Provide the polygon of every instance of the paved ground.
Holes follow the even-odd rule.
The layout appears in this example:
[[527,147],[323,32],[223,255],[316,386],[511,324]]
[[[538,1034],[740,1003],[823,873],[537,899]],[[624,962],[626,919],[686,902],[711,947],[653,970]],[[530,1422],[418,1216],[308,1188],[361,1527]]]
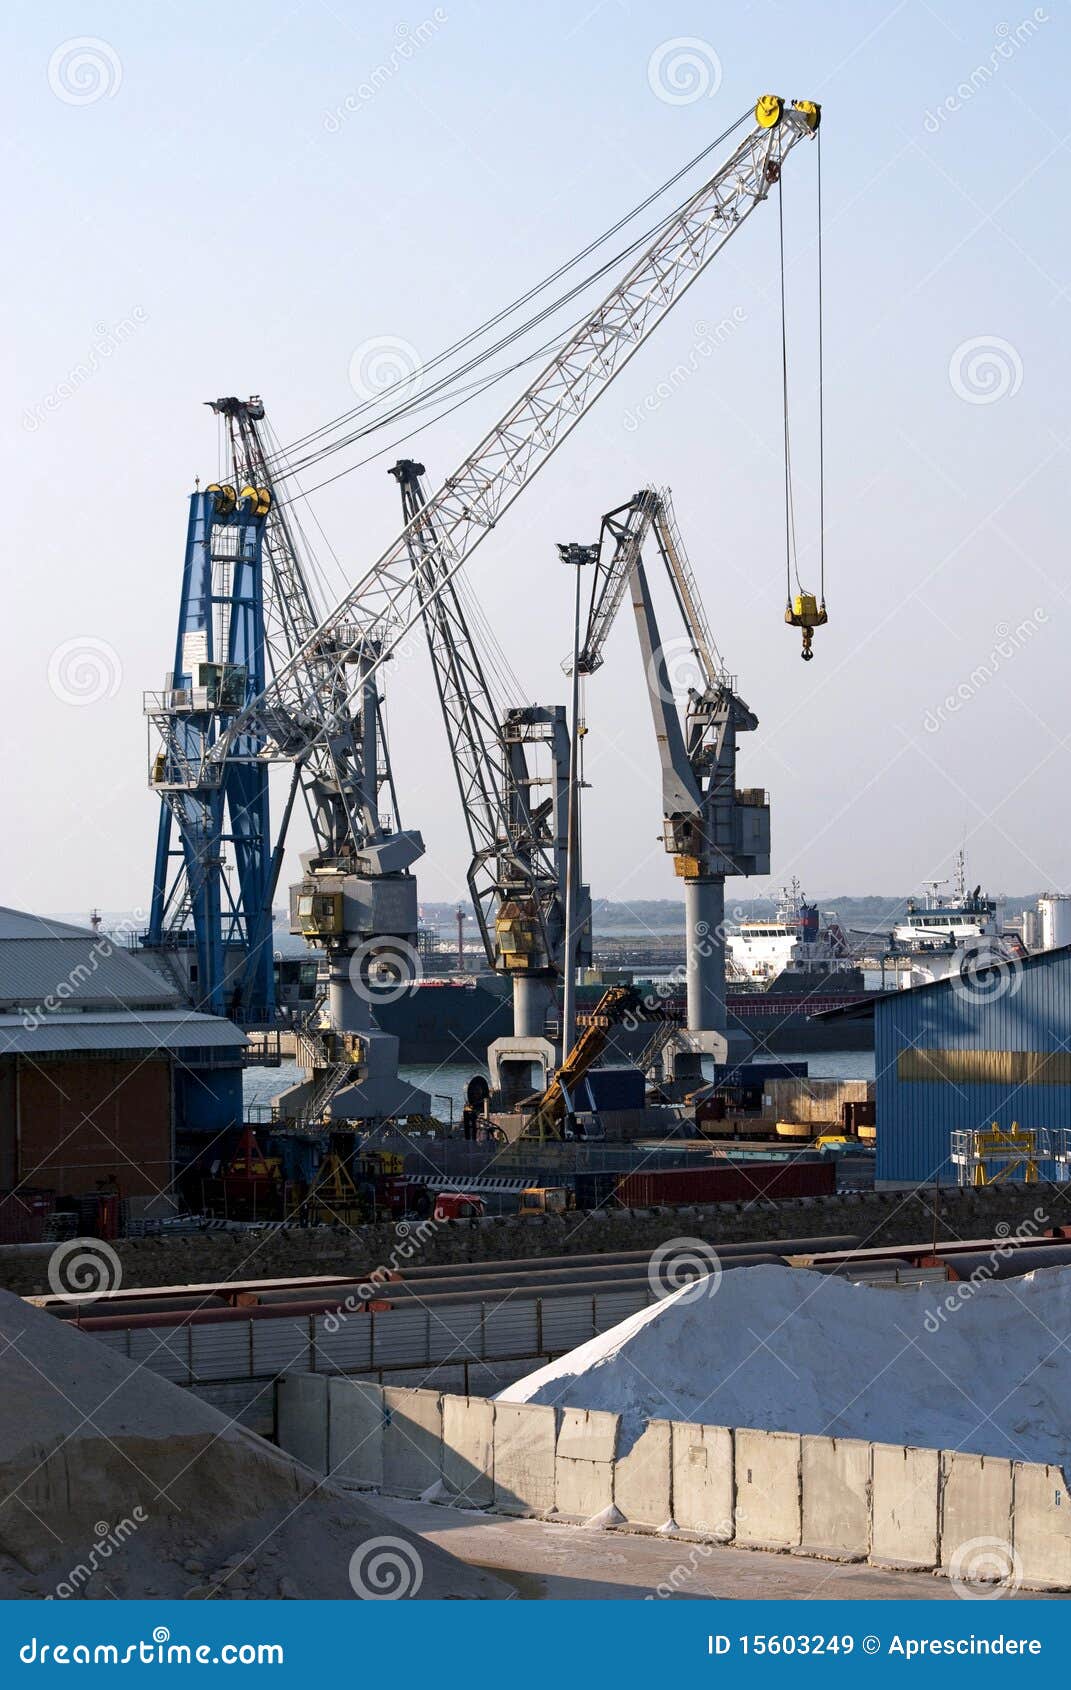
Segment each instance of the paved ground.
[[889,1572],[858,1565],[843,1566],[800,1557],[687,1543],[678,1540],[552,1524],[537,1520],[508,1518],[385,1497],[376,1497],[377,1509],[410,1531],[419,1533],[468,1563],[487,1569],[514,1586],[523,1599],[636,1599],[667,1594],[682,1598],[831,1600],[878,1599],[956,1600],[956,1593],[947,1580],[927,1574]]

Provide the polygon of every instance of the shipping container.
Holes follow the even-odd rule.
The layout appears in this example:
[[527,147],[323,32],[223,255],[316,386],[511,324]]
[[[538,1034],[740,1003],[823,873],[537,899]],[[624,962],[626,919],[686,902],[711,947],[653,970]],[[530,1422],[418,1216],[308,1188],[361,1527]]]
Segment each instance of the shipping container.
[[578,1174],[576,1191],[578,1207],[601,1207],[611,1203],[632,1209],[731,1201],[744,1202],[759,1198],[776,1200],[832,1194],[836,1188],[836,1168],[831,1160],[795,1160],[784,1162],[749,1162],[744,1166],[727,1161],[710,1168],[647,1170],[616,1176]]
[[642,1070],[632,1066],[605,1066],[591,1069],[580,1081],[572,1092],[574,1106],[577,1111],[623,1111],[643,1108],[645,1100],[645,1078]]

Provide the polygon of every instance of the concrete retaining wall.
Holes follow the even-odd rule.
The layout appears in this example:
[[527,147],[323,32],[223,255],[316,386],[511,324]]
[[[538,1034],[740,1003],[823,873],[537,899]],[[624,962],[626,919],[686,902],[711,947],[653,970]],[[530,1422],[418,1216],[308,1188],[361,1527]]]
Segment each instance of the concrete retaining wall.
[[938,1562],[940,1453],[934,1450],[877,1444],[872,1448],[872,1559],[880,1564],[898,1567],[933,1568]]
[[497,1511],[511,1514],[538,1515],[551,1512],[554,1506],[556,1451],[556,1409],[545,1405],[494,1403],[494,1500]]
[[555,1456],[555,1512],[564,1519],[584,1522],[606,1513],[613,1507],[616,1452],[619,1428],[619,1416],[604,1412],[563,1408],[560,1413]]
[[681,1531],[707,1539],[731,1541],[734,1530],[734,1466],[733,1433],[730,1429],[685,1422],[672,1422],[672,1516]]
[[872,1446],[864,1441],[805,1435],[801,1439],[802,1553],[842,1561],[866,1560],[870,1550]]
[[313,1468],[370,1488],[519,1515],[604,1524],[610,1529],[668,1531],[683,1537],[848,1561],[930,1570],[972,1583],[979,1576],[1034,1589],[1071,1589],[1071,1498],[1061,1469],[968,1454],[763,1430],[653,1420],[636,1441],[625,1439],[617,1414],[393,1388],[343,1378],[288,1374],[277,1383],[276,1422],[281,1446]]

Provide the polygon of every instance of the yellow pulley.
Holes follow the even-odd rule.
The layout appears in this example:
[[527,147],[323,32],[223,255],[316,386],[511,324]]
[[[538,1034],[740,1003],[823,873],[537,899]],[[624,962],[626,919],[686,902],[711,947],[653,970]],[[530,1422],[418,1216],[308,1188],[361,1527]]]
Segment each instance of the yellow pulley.
[[804,117],[812,133],[818,129],[821,119],[821,106],[815,102],[807,100],[795,100],[792,107]]
[[215,514],[221,517],[229,516],[234,510],[237,502],[237,495],[234,487],[229,484],[212,483],[208,485],[206,491],[214,496]]
[[769,94],[759,97],[755,109],[755,119],[759,126],[765,129],[772,129],[780,122],[783,114],[784,103],[781,97]]
[[252,514],[258,517],[266,515],[271,506],[271,494],[269,489],[245,485],[241,490],[240,498],[244,501],[248,500],[251,506]]

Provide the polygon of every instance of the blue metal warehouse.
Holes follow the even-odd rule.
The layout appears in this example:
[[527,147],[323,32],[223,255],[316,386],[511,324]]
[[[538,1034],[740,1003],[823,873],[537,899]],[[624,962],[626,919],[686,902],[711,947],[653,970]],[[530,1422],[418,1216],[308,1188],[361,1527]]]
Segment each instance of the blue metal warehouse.
[[[877,1140],[876,1181],[898,1183],[954,1182],[958,1174],[950,1158],[953,1131],[997,1127],[1071,1132],[1071,946],[972,970],[908,990],[891,991],[815,1017],[828,1024],[874,1017]],[[1041,1161],[1038,1172],[1045,1179],[1067,1179],[1068,1168]]]
[[[994,1122],[1004,1131],[1015,1121],[1022,1128],[1071,1129],[1071,948],[1062,948],[971,975],[957,976],[910,990],[892,992],[874,1001],[877,1134],[876,1180],[900,1182],[954,1181],[957,1173],[950,1160],[950,1135],[955,1129],[986,1128]],[[1042,1177],[1057,1178],[1056,1167],[1041,1164]]]

